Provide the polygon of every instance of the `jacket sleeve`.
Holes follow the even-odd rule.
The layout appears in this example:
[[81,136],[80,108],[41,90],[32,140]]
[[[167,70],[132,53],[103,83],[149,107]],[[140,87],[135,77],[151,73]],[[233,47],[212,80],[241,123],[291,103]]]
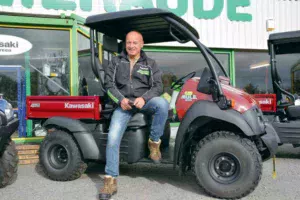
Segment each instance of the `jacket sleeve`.
[[115,103],[120,104],[120,103],[125,97],[121,93],[116,86],[116,82],[115,80],[117,67],[119,63],[118,64],[118,59],[115,57],[114,57],[107,68],[105,75],[105,87],[107,91],[108,96],[112,99]]
[[150,89],[145,93],[142,96],[142,97],[146,102],[153,98],[161,95],[163,91],[162,77],[162,73],[160,70],[157,66],[156,62],[154,61],[151,67],[150,81],[151,85]]

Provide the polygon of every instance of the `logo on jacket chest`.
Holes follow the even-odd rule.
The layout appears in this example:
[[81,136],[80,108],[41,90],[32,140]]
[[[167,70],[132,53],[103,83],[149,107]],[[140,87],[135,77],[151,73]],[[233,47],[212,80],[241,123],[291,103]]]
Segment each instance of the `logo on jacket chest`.
[[149,76],[150,75],[150,71],[148,67],[140,66],[139,65],[139,69],[136,71],[142,75],[146,75]]

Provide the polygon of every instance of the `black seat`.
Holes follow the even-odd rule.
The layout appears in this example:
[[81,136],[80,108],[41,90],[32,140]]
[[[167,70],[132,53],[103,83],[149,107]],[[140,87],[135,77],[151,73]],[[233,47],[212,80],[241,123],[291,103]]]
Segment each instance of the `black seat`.
[[139,112],[135,114],[134,114],[131,119],[128,123],[127,126],[127,128],[133,129],[138,128],[149,126],[151,123],[150,119],[149,118],[146,114]]
[[292,106],[288,106],[287,111],[286,109],[286,113],[289,119],[300,119],[300,106],[296,106],[294,105]]

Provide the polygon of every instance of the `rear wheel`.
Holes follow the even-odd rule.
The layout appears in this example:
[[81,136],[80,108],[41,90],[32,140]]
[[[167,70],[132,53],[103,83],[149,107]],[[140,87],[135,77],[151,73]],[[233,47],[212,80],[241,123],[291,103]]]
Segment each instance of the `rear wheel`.
[[40,146],[40,163],[42,168],[44,172],[50,179],[58,181],[69,181],[74,180],[80,177],[85,171],[87,167],[86,163],[83,162],[82,157],[78,148],[76,144],[71,135],[63,131],[57,130],[47,135],[43,141]]
[[13,183],[17,179],[18,161],[19,161],[15,144],[13,141],[9,141],[4,147],[4,151],[0,154],[1,155],[0,160],[0,188],[2,188]]
[[204,190],[212,196],[220,198],[241,198],[252,192],[258,184],[261,178],[262,170],[262,159],[254,143],[248,139],[235,135],[234,133],[222,131],[218,131],[207,136],[199,142],[193,154],[192,161],[192,168],[199,184]]

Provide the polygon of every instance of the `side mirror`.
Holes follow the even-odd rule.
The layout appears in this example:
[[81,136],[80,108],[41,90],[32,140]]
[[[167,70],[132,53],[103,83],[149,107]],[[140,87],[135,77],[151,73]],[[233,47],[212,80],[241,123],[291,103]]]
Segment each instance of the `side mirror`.
[[212,75],[208,68],[206,66],[203,71],[199,82],[197,87],[197,91],[198,91],[205,94],[210,94],[208,95],[212,94],[211,87],[212,89]]
[[213,77],[209,69],[206,67],[203,72],[201,76],[200,80],[197,87],[197,91],[208,95],[212,95],[213,100],[216,101],[217,101],[219,96],[217,87],[218,87],[217,81],[212,78]]

